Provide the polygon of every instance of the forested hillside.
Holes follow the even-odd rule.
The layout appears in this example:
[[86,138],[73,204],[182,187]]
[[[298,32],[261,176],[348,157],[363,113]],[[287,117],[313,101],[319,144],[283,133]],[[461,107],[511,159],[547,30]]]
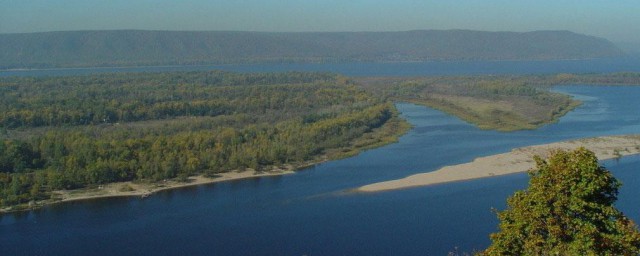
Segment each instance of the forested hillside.
[[156,181],[175,178],[184,179],[189,176],[198,174],[211,175],[232,170],[266,171],[286,165],[294,167],[327,158],[335,158],[356,152],[360,149],[392,141],[396,135],[406,129],[406,124],[398,120],[396,110],[392,104],[371,96],[344,78],[330,74],[309,73],[241,74],[218,72],[192,72],[187,73],[139,74],[118,74],[49,78],[7,78],[0,81],[0,206],[7,206],[50,198],[54,190],[71,189],[119,181]]
[[496,32],[461,30],[421,30],[397,32],[326,32],[292,33],[189,31],[153,31],[124,30],[120,31],[78,31],[14,34],[0,34],[0,69],[31,68],[119,66],[208,64],[286,62],[402,61],[449,60],[528,60],[579,59],[621,56],[622,51],[605,39],[573,33],[568,31]]

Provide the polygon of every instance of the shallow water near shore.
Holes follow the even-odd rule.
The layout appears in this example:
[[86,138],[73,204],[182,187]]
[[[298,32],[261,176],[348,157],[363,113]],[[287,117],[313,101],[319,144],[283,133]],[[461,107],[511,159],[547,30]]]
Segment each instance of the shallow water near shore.
[[[135,198],[117,198],[59,204],[30,212],[0,215],[0,245],[3,255],[99,255],[140,254],[169,255],[182,254],[227,255],[445,255],[456,247],[465,252],[484,249],[489,243],[488,235],[496,230],[497,220],[491,208],[504,209],[506,198],[516,190],[526,187],[528,179],[526,173],[380,193],[366,194],[352,194],[345,191],[370,183],[400,178],[413,174],[437,169],[443,166],[468,162],[477,157],[506,152],[517,147],[585,137],[640,133],[640,119],[637,101],[640,96],[640,87],[580,86],[561,86],[554,90],[571,94],[584,101],[583,105],[556,123],[537,130],[506,133],[481,130],[436,110],[411,104],[397,103],[399,110],[415,127],[397,143],[367,151],[355,157],[324,163],[291,175],[220,183],[162,192],[145,199]],[[617,206],[630,217],[640,223],[640,208],[637,195],[640,190],[640,157],[632,156],[617,161],[613,160],[602,162],[624,183]]]

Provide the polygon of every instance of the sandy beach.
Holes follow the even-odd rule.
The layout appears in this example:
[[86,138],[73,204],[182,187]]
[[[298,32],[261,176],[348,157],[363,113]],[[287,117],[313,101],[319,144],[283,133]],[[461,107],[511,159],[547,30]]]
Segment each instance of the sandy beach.
[[611,136],[573,140],[541,145],[531,146],[514,149],[511,152],[478,158],[471,162],[462,164],[444,167],[435,171],[412,175],[401,179],[375,183],[357,188],[354,192],[376,192],[401,189],[420,186],[424,186],[442,183],[497,176],[527,171],[536,166],[533,157],[536,155],[543,157],[547,157],[551,151],[559,149],[568,150],[584,147],[594,152],[600,161],[640,153],[640,135],[627,135],[625,136]]
[[50,199],[30,203],[27,207],[14,208],[10,207],[0,209],[0,213],[28,210],[38,208],[42,206],[56,203],[117,197],[130,197],[135,196],[145,198],[160,191],[185,187],[228,181],[254,178],[292,174],[297,170],[317,163],[318,162],[302,165],[297,167],[287,166],[283,169],[275,168],[269,171],[257,172],[251,169],[243,171],[233,171],[221,173],[216,177],[206,177],[202,175],[188,177],[187,181],[183,182],[176,180],[167,180],[153,183],[131,182],[120,182],[104,184],[96,187],[71,190],[60,190],[52,192],[52,198]]
[[252,170],[248,170],[240,172],[236,171],[222,173],[217,177],[211,178],[200,175],[189,177],[187,182],[183,182],[171,180],[155,183],[145,183],[123,182],[111,183],[100,186],[96,188],[72,190],[66,190],[54,191],[54,198],[59,199],[54,202],[64,202],[84,200],[112,197],[123,197],[134,196],[147,197],[157,192],[170,189],[214,183],[228,181],[260,177],[284,175],[295,173],[291,168],[284,170],[274,170],[266,172],[256,172]]

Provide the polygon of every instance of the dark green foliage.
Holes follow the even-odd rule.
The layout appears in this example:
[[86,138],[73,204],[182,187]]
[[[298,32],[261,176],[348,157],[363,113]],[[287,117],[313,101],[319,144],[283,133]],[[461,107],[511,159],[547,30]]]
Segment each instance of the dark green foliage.
[[[0,80],[0,89],[4,91],[0,97],[0,127],[8,128],[50,126],[63,126],[126,122],[161,119],[168,119],[179,116],[211,116],[228,115],[236,113],[249,113],[264,114],[268,112],[282,112],[290,115],[297,114],[339,103],[349,104],[354,101],[340,94],[331,94],[331,90],[342,89],[336,88],[334,75],[315,73],[311,74],[295,73],[259,74],[244,75],[222,72],[191,72],[189,73],[155,74],[116,74],[55,78],[20,78]],[[313,105],[309,103],[316,103],[321,105]]]
[[[384,125],[396,115],[393,105],[372,97],[336,75],[309,73],[251,74],[244,75],[220,72],[198,72],[193,73],[100,75],[83,77],[6,79],[0,82],[0,88],[10,88],[11,92],[0,96],[0,123],[9,128],[0,146],[0,206],[8,206],[44,198],[53,190],[81,188],[90,185],[133,180],[159,181],[164,179],[183,178],[197,174],[214,175],[220,172],[250,168],[257,171],[284,165],[300,165],[314,160],[332,150],[351,148],[353,143],[365,134]],[[83,119],[91,114],[100,118]]]
[[492,32],[457,30],[423,30],[396,32],[352,32],[296,33],[171,31],[131,31],[81,31],[11,34],[0,34],[0,69],[19,68],[161,65],[210,64],[271,62],[399,61],[450,60],[503,60],[580,59],[619,56],[623,54],[615,45],[604,39],[563,31],[540,31],[520,33],[510,32]]
[[487,255],[638,255],[640,251],[640,233],[635,224],[614,207],[620,184],[607,170],[600,166],[593,152],[581,148],[571,152],[559,151],[555,153],[547,160],[536,158],[537,168],[530,173],[531,179],[526,190],[517,192],[508,199],[508,209],[497,214],[500,221],[500,232],[491,235],[492,245],[483,253]]
[[35,168],[41,167],[42,160],[40,157],[39,152],[32,150],[31,145],[21,141],[13,140],[4,140],[0,145],[0,172],[23,172]]

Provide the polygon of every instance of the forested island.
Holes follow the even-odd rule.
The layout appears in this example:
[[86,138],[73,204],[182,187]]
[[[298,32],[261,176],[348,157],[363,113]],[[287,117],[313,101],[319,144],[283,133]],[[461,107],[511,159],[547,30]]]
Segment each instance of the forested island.
[[115,30],[111,31],[70,31],[35,33],[0,34],[0,69],[66,68],[71,67],[117,67],[140,66],[233,64],[248,63],[333,62],[392,62],[470,60],[554,60],[603,58],[624,56],[624,52],[606,39],[564,31],[494,32],[463,30],[421,30],[390,32],[288,32],[196,31],[169,31]]
[[395,110],[394,101],[405,101],[423,104],[448,112],[483,128],[503,130],[531,129],[555,121],[579,103],[569,97],[548,90],[552,85],[569,84],[640,84],[640,74],[631,73],[578,75],[429,77],[417,78],[351,78],[329,73],[264,73],[246,74],[212,71],[206,72],[143,73],[135,74],[125,73],[62,77],[20,78],[0,78],[0,209],[15,210],[60,200],[60,191],[90,188],[115,182],[157,183],[166,181],[187,182],[194,176],[216,177],[229,172],[269,173],[275,170],[292,170],[315,163],[354,155],[362,150],[393,142],[410,127]]

